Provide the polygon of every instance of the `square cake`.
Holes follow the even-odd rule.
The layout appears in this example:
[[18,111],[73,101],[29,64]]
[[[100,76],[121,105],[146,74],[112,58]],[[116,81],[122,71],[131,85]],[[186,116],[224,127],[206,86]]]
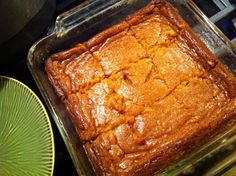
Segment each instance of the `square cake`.
[[70,117],[83,144],[88,157],[97,175],[143,175],[150,175],[162,171],[172,164],[178,161],[184,156],[202,145],[228,126],[236,124],[236,79],[219,60],[209,50],[181,17],[177,10],[164,0],[153,0],[149,4],[121,22],[100,33],[83,43],[78,44],[69,50],[54,54],[46,60],[46,69],[49,79],[58,95],[64,103]]

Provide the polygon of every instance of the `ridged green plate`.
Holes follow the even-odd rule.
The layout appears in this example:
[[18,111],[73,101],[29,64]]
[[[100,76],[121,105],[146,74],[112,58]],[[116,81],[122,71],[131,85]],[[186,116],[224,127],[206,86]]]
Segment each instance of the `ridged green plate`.
[[27,86],[16,80],[11,78],[0,76],[0,176],[49,176],[53,174],[54,160],[54,140],[51,125],[45,109],[40,101],[37,97]]

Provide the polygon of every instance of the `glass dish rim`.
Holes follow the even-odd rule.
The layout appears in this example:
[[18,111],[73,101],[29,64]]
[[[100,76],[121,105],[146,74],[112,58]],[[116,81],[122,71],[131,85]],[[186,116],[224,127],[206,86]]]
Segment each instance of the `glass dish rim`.
[[[92,3],[96,2],[101,0],[88,0],[81,4],[81,5],[77,6],[70,10],[62,14],[57,17],[55,26],[55,30],[47,36],[43,38],[34,44],[31,48],[28,55],[27,61],[28,67],[41,93],[42,94],[45,101],[58,128],[65,143],[73,161],[75,166],[77,165],[77,162],[75,158],[74,159],[75,154],[73,148],[68,142],[68,140],[66,136],[66,132],[61,128],[60,123],[58,120],[58,117],[53,108],[51,105],[49,98],[47,97],[47,93],[43,92],[45,91],[43,87],[41,86],[40,81],[33,69],[32,64],[33,54],[35,49],[39,43],[46,39],[51,37],[53,35],[63,36],[64,32],[67,32],[67,30],[72,30],[75,26],[64,27],[62,21],[65,17],[67,17],[71,15],[75,12],[79,12],[76,10],[84,8],[88,6]],[[230,47],[236,54],[236,45],[235,45],[220,31],[216,25],[211,22],[197,6],[192,0],[184,0],[184,2],[188,4],[194,11],[197,16],[202,20],[206,22],[209,27],[213,30],[218,37],[226,42],[227,46],[231,46]],[[187,159],[191,160],[192,157],[198,153],[212,145],[213,145],[222,138],[236,134],[236,129],[234,125],[231,129],[227,130],[227,134],[222,134],[218,137],[216,137],[208,143],[200,148],[198,151],[184,158],[184,160]],[[187,165],[181,170],[178,171],[180,171],[184,170],[186,166],[190,163],[186,163],[183,165]],[[170,167],[170,168],[174,167],[179,164],[177,163]],[[79,168],[76,167],[77,172],[81,174],[80,170],[78,171]],[[173,0],[171,1],[175,1],[177,0]],[[182,162],[183,160],[179,161]],[[162,173],[165,174],[166,172]]]

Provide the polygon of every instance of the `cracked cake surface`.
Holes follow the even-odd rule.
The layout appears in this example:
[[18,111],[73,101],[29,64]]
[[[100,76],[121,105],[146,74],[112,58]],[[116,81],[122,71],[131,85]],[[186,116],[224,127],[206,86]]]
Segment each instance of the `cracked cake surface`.
[[98,34],[87,41],[79,44],[69,50],[54,54],[46,60],[46,69],[49,79],[60,97],[64,103],[79,136],[83,143],[89,159],[97,175],[149,175],[161,171],[216,135],[223,127],[229,124],[235,124],[236,116],[236,79],[218,59],[213,55],[184,21],[173,7],[163,0],[153,0],[152,2],[123,21]]

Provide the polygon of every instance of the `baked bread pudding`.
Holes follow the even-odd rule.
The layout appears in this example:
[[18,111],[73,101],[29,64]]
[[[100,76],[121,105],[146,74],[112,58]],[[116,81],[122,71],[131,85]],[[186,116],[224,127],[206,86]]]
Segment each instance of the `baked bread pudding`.
[[46,69],[49,79],[58,95],[64,103],[70,117],[83,144],[88,157],[97,175],[137,175],[148,176],[162,171],[208,141],[225,128],[236,123],[236,79],[219,60],[209,50],[180,16],[177,10],[164,0],[154,0],[149,4],[121,22],[100,33],[83,43],[79,43],[71,49],[54,54],[46,60]]

